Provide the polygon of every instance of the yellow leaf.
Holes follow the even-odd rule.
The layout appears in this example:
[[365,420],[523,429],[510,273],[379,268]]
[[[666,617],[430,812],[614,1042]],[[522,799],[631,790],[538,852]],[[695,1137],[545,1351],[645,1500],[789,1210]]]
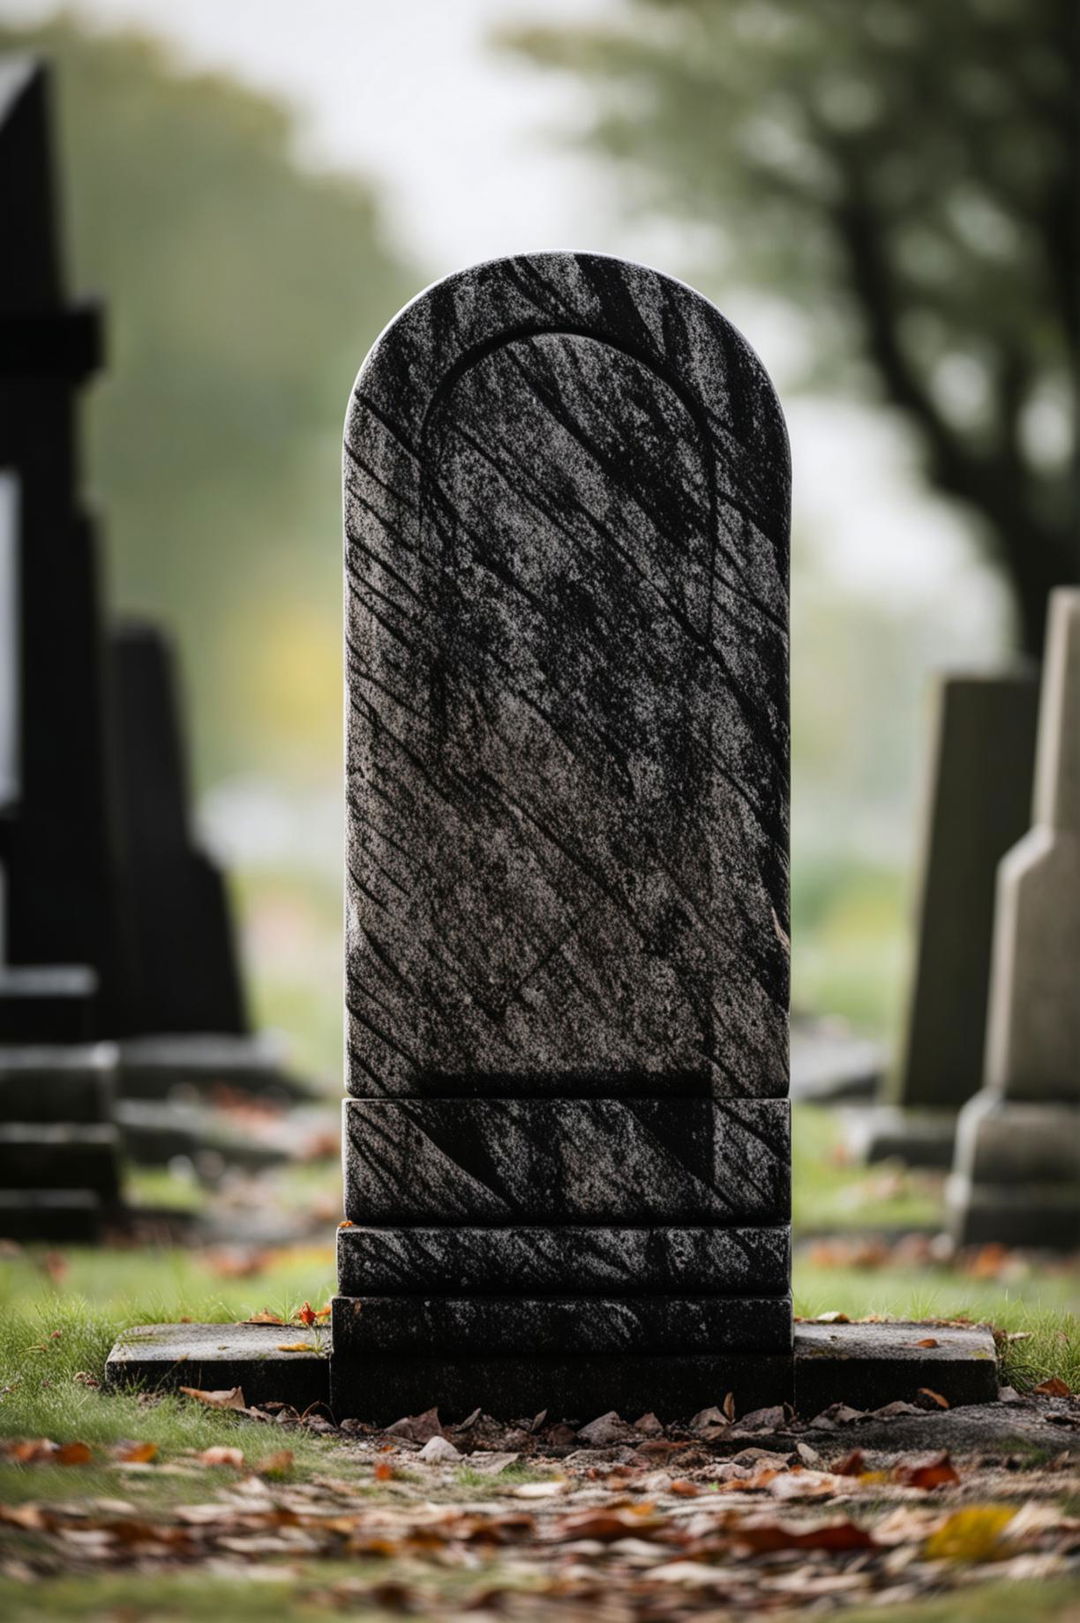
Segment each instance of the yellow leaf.
[[289,1352],[309,1352],[316,1350],[311,1342],[297,1342],[289,1344],[278,1344],[277,1350]]
[[1015,1516],[1015,1507],[999,1505],[973,1505],[954,1512],[927,1539],[924,1552],[926,1559],[978,1563],[1003,1558],[1010,1552],[1003,1535]]

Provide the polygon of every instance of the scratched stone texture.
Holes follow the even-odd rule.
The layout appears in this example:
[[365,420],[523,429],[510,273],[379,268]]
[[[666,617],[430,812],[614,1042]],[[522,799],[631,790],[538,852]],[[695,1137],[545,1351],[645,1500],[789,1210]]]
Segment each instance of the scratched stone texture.
[[420,296],[386,330],[359,375],[346,422],[349,1092],[357,1098],[665,1094],[777,1100],[787,1093],[788,887],[787,445],[781,414],[765,372],[738,333],[697,293],[651,270],[598,256],[555,254],[492,262],[451,277]]

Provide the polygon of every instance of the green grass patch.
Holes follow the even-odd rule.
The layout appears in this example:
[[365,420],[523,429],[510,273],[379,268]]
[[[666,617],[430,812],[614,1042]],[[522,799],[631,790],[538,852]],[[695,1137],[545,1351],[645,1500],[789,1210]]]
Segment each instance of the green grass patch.
[[871,1167],[850,1163],[846,1153],[841,1123],[835,1110],[797,1103],[792,1110],[793,1162],[792,1172],[793,1226],[795,1234],[833,1230],[937,1226],[942,1220],[943,1177],[889,1163]]

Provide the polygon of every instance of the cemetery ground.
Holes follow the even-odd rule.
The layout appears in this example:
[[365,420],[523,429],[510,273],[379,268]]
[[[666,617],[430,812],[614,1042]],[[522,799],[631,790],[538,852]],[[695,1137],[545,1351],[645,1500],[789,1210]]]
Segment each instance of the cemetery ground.
[[[930,1394],[880,1420],[837,1409],[793,1421],[781,1411],[731,1418],[722,1406],[678,1427],[635,1415],[492,1419],[478,1414],[462,1427],[411,1416],[386,1432],[332,1424],[326,1410],[242,1409],[242,1393],[204,1397],[105,1389],[104,1361],[117,1331],[135,1322],[280,1318],[283,1348],[327,1341],[321,1312],[333,1289],[326,1166],[271,1173],[218,1193],[217,1202],[309,1213],[320,1241],[284,1247],[6,1249],[0,1265],[0,1603],[5,1616],[141,1618],[383,1616],[663,1619],[843,1610],[844,1616],[934,1620],[1074,1617],[1080,1598],[1080,1400],[1076,1262],[986,1248],[949,1259],[934,1238],[942,1190],[936,1176],[845,1164],[836,1115],[806,1105],[796,1109],[795,1313],[926,1320],[918,1338],[932,1343],[936,1322],[966,1318],[995,1325],[1010,1402],[944,1412]],[[133,1194],[160,1206],[167,1180],[136,1173]]]

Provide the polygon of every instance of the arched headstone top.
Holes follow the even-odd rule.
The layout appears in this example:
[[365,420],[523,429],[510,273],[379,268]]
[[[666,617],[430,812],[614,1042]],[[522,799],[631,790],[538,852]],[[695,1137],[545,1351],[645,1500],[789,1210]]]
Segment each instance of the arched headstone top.
[[366,461],[383,446],[419,456],[431,417],[458,377],[496,347],[545,335],[581,336],[625,352],[663,379],[713,440],[715,452],[728,466],[725,495],[748,504],[748,516],[774,546],[777,573],[786,594],[790,477],[787,431],[772,383],[751,346],[710,301],[681,281],[640,264],[592,253],[550,252],[496,259],[448,276],[419,293],[385,328],[362,365],[351,395],[345,429],[346,455]]
[[350,1092],[362,1096],[707,1094],[771,1099],[786,1093],[788,708],[787,672],[788,454],[784,422],[767,374],[741,335],[697,292],[650,269],[599,255],[541,254],[490,262],[447,278],[413,300],[382,334],[357,378],[345,429],[345,512],[348,589],[349,944]]

